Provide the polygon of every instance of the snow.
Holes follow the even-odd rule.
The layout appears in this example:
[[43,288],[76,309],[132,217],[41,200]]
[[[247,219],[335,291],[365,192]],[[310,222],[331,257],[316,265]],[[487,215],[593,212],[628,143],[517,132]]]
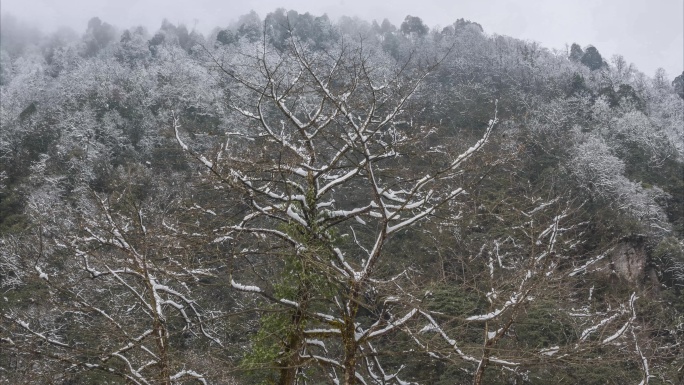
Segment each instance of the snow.
[[550,201],[542,203],[537,207],[527,213],[524,213],[525,215],[530,216],[535,213],[557,202],[560,198],[561,197],[558,197]]
[[332,322],[340,324],[344,323],[343,322],[342,320],[327,314],[316,312],[315,315],[320,318],[332,323]]
[[434,207],[432,207],[412,217],[401,222],[391,226],[387,225],[387,234],[390,234],[409,226],[419,220],[425,217],[434,211]]
[[342,252],[339,248],[334,248],[333,250],[338,259],[343,266],[346,273],[355,277],[356,277],[358,273],[347,263]]
[[327,329],[318,328],[314,329],[309,329],[304,331],[305,334],[315,335],[316,334],[339,334],[342,332],[338,329]]
[[602,320],[597,324],[584,330],[581,334],[580,339],[580,341],[585,341],[590,335],[601,327],[606,325],[615,319],[619,316],[620,316],[620,313],[616,313],[611,316],[607,318]]
[[262,291],[259,287],[255,286],[244,285],[237,283],[232,279],[231,280],[231,286],[236,289],[242,291],[248,292],[261,293]]
[[435,326],[429,323],[430,324],[425,325],[422,329],[420,329],[418,333],[422,333],[433,332],[437,332],[438,330]]
[[293,301],[286,299],[280,299],[279,302],[286,305],[294,307],[299,307],[299,304]]
[[305,339],[306,344],[311,345],[318,346],[327,351],[327,350],[324,343],[320,340],[316,339]]
[[321,202],[317,203],[315,207],[318,209],[334,206],[335,201],[333,198],[332,200],[325,202]]
[[186,376],[192,377],[194,378],[203,384],[206,385],[208,384],[203,375],[191,370],[183,370],[170,377],[170,380],[174,381]]
[[367,211],[372,207],[369,205],[362,207],[351,210],[341,210],[327,211],[328,217],[331,218],[349,218],[353,216],[357,216],[362,213]]
[[30,326],[27,322],[5,315],[5,317],[13,321],[29,332],[49,343],[62,347],[69,348],[70,346],[66,344],[56,340],[50,338],[41,333],[35,331],[30,328]]
[[622,328],[620,328],[617,332],[603,340],[602,343],[607,344],[619,338],[627,329],[631,324],[631,322],[628,322],[624,324]]
[[382,196],[393,201],[401,203],[405,203],[407,201],[403,199],[398,197],[397,194],[408,194],[408,192],[404,190],[392,191],[394,190],[387,190],[382,192]]
[[559,348],[560,350],[559,346],[554,346],[549,348],[543,349],[540,352],[540,354],[547,356],[552,356],[559,352]]
[[432,316],[427,313],[423,311],[419,311],[435,328],[435,329],[442,337],[454,350],[463,360],[477,363],[481,362],[479,360],[471,356],[466,355],[460,350],[456,344],[456,341],[448,337],[446,333],[439,325]]
[[294,211],[291,205],[288,205],[286,212],[289,217],[294,220],[301,225],[305,227],[308,227],[306,223],[299,214]]
[[394,329],[399,326],[403,325],[405,323],[418,313],[418,309],[413,309],[408,312],[405,316],[396,321],[392,322],[384,328],[370,333],[368,337],[373,337],[384,334]]
[[224,241],[233,239],[233,237],[227,236],[220,236],[222,237],[218,237],[213,240],[212,243],[219,243],[224,242]]
[[45,281],[49,281],[48,275],[42,271],[40,267],[36,265],[35,268],[35,269],[38,273],[39,274],[39,278],[45,280]]
[[492,119],[494,120],[490,120],[485,134],[481,139],[468,149],[457,157],[455,161],[452,162],[450,168],[454,169],[458,167],[462,163],[469,158],[487,142],[492,131],[495,125],[499,121],[496,119]]
[[486,314],[482,315],[471,316],[466,318],[467,321],[487,321],[495,318],[505,311],[511,306],[516,305],[519,299],[517,294],[514,294],[503,306],[502,308]]
[[330,190],[334,187],[345,182],[347,180],[358,174],[358,173],[362,168],[365,164],[365,160],[357,167],[346,173],[339,176],[327,184],[319,190],[317,194],[317,198],[321,198]]
[[178,130],[178,125],[176,124],[174,124],[174,130],[176,139],[179,144],[184,151],[188,151],[189,149],[187,145],[181,140]]
[[154,278],[150,276],[149,280],[152,285],[152,292],[154,299],[155,308],[156,312],[155,313],[160,319],[164,320],[165,318],[161,307],[164,302],[159,295],[157,288],[156,282]]
[[613,248],[611,248],[597,257],[593,258],[580,267],[576,268],[571,272],[570,271],[569,276],[574,276],[581,273],[586,272],[587,268],[593,264],[601,260],[607,256],[609,252],[613,250]]

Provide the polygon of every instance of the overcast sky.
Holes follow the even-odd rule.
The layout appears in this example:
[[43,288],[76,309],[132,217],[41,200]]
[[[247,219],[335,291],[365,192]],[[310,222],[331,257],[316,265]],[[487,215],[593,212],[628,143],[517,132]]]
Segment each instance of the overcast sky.
[[614,54],[619,53],[651,77],[659,66],[665,68],[671,80],[684,70],[684,0],[383,0],[196,0],[192,1],[170,0],[1,0],[0,6],[3,13],[9,13],[22,20],[36,22],[44,32],[50,32],[63,25],[69,26],[79,33],[84,32],[89,19],[95,16],[122,29],[143,24],[151,33],[158,29],[163,18],[175,23],[184,23],[190,28],[195,27],[205,33],[217,26],[226,26],[239,16],[254,10],[262,17],[279,7],[319,15],[326,13],[333,21],[343,15],[356,16],[369,21],[388,19],[398,27],[406,15],[420,16],[429,27],[449,25],[460,17],[480,23],[488,34],[499,34],[539,42],[547,48],[565,49],[565,45],[576,42],[583,47],[590,44],[595,45],[607,61]]

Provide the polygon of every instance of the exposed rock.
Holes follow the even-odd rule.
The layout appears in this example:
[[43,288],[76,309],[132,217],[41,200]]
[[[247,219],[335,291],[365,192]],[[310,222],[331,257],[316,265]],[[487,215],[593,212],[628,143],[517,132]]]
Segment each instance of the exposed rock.
[[641,282],[644,278],[647,256],[644,247],[640,244],[634,244],[628,241],[617,246],[611,255],[611,268],[617,275],[633,283]]

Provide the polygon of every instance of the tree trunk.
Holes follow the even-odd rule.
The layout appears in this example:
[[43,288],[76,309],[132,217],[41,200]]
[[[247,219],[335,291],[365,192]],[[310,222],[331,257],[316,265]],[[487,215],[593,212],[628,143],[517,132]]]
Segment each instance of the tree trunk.
[[473,380],[473,385],[482,385],[483,378],[484,376],[485,370],[489,362],[488,353],[487,356],[483,356],[477,369]]
[[284,349],[283,358],[279,361],[280,371],[279,385],[291,385],[295,384],[298,370],[302,363],[302,359],[300,355],[304,341],[304,338],[301,330],[309,298],[309,285],[306,281],[300,289],[300,292],[298,296],[299,306],[294,312],[292,316],[292,321],[293,329],[291,333],[288,337]]
[[345,318],[345,323],[342,332],[345,354],[343,363],[345,372],[344,379],[344,385],[354,385],[357,383],[356,376],[356,366],[358,345],[359,341],[356,340],[356,325],[355,321],[358,310],[359,296],[360,291],[358,282],[352,283],[347,305],[348,313]]
[[293,316],[293,321],[295,321],[295,330],[289,337],[284,350],[284,355],[282,359],[279,363],[280,369],[280,377],[278,383],[280,385],[293,385],[295,382],[298,368],[299,368],[301,359],[299,354],[302,344],[302,337],[298,329],[301,322],[301,311],[297,310]]

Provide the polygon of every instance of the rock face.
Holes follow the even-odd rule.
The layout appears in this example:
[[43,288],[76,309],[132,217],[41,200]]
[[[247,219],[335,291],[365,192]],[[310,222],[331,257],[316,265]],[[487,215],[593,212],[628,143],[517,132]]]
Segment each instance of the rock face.
[[647,256],[644,247],[639,244],[634,244],[630,242],[625,242],[616,247],[611,256],[611,266],[617,275],[630,282],[635,283],[642,281],[644,277]]

